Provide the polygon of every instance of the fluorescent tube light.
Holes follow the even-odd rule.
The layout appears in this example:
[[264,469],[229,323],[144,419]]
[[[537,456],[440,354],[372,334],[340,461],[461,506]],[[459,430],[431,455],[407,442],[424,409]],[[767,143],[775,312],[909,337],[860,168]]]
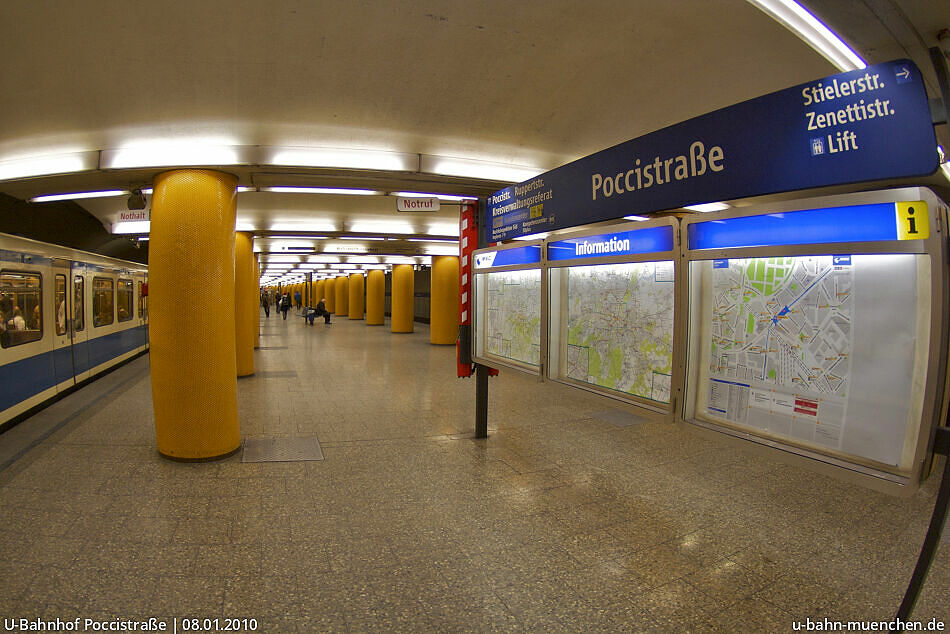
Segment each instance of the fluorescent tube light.
[[527,180],[545,171],[539,168],[470,159],[423,155],[421,162],[421,171],[435,174],[464,177],[515,183]]
[[458,223],[430,223],[426,233],[429,234],[439,236],[459,236],[459,231],[460,231]]
[[315,221],[307,222],[285,221],[279,221],[269,224],[268,231],[280,232],[284,231],[292,233],[337,231],[337,225],[330,221]]
[[238,146],[212,145],[184,141],[177,143],[155,143],[114,150],[102,150],[100,163],[101,169],[113,169],[180,166],[231,165],[248,163],[241,156],[241,150]]
[[747,0],[786,27],[841,71],[848,71],[867,68],[866,62],[859,56],[837,35],[794,0]]
[[436,238],[410,238],[406,240],[410,242],[437,243],[445,243],[458,244],[458,240],[454,239]]
[[112,223],[112,234],[130,234],[149,233],[150,229],[150,221],[131,221],[127,222]]
[[381,241],[386,238],[380,237],[370,237],[348,236],[338,236],[338,239],[349,240],[356,240]]
[[724,210],[730,208],[730,205],[722,202],[715,202],[711,203],[706,203],[682,207],[685,209],[705,213]]
[[456,256],[460,255],[458,247],[444,246],[431,246],[426,248],[426,255],[445,256]]
[[124,190],[105,190],[101,191],[95,191],[55,194],[38,196],[28,200],[32,203],[66,200],[72,200],[98,198],[113,197],[128,195],[130,191]]
[[628,216],[624,216],[623,218],[627,220],[636,221],[645,221],[649,220],[649,217],[637,215],[630,215]]
[[322,255],[312,255],[307,258],[307,262],[318,263],[329,263],[340,262],[341,258],[338,256]]
[[411,223],[403,221],[356,221],[348,225],[347,229],[352,232],[357,233],[401,234],[409,234],[416,233]]
[[263,191],[279,193],[297,193],[320,194],[362,195],[376,195],[382,193],[375,190],[360,189],[342,188],[306,187],[282,186],[275,186],[273,187],[266,187],[262,188]]
[[261,160],[263,164],[293,166],[395,171],[416,171],[418,164],[418,155],[413,154],[385,151],[357,149],[330,148],[282,147],[262,147],[261,152]]
[[410,192],[393,192],[393,195],[406,198],[438,198],[445,201],[454,201],[477,200],[477,196],[463,196],[432,193]]
[[520,240],[525,241],[530,240],[534,240],[546,238],[550,234],[547,232],[538,233],[512,238],[514,240]]
[[86,171],[96,169],[98,165],[98,152],[75,152],[69,153],[43,156],[29,157],[0,161],[0,181],[39,176]]

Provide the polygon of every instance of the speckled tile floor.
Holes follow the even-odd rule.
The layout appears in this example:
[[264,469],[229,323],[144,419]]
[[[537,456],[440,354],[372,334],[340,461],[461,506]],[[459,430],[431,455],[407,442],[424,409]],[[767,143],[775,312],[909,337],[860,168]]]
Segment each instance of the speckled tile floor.
[[[603,419],[612,402],[577,390],[540,382],[507,370],[491,382],[489,439],[473,440],[474,381],[456,379],[454,348],[430,346],[425,325],[409,336],[343,319],[328,328],[271,318],[263,321],[256,376],[238,382],[242,433],[244,437],[318,436],[325,460],[288,463],[241,463],[239,455],[217,463],[185,464],[166,461],[155,452],[147,355],[118,370],[109,390],[0,474],[0,617],[44,620],[174,618],[255,618],[260,632],[485,631],[785,632],[806,619],[887,620],[896,612],[923,538],[935,496],[936,477],[909,499],[894,498],[776,462],[684,427],[656,421],[620,427]],[[949,620],[950,549],[943,545],[913,618]]]

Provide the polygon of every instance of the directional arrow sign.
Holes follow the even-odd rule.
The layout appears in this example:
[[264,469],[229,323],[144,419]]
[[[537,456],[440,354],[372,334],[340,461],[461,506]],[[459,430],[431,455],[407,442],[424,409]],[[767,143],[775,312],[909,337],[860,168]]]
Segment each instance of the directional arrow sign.
[[931,174],[938,168],[936,144],[926,92],[918,69],[910,60],[898,60],[817,80],[709,113],[607,149],[493,194],[489,199],[489,216],[486,226],[486,241],[493,242],[535,233],[688,205],[831,185]]

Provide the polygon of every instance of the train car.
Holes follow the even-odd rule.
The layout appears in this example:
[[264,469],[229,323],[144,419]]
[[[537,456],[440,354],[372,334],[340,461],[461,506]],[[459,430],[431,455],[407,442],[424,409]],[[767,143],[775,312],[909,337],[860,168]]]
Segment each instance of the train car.
[[0,233],[0,432],[4,431],[35,410],[105,371],[146,351],[148,344],[147,266]]

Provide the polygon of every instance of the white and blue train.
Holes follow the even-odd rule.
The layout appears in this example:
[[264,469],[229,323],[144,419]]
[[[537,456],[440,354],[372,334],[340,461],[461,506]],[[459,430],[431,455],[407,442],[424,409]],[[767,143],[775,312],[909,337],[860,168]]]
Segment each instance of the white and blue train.
[[147,266],[0,233],[0,431],[7,429],[37,408],[49,402],[83,382],[147,350],[148,344]]

